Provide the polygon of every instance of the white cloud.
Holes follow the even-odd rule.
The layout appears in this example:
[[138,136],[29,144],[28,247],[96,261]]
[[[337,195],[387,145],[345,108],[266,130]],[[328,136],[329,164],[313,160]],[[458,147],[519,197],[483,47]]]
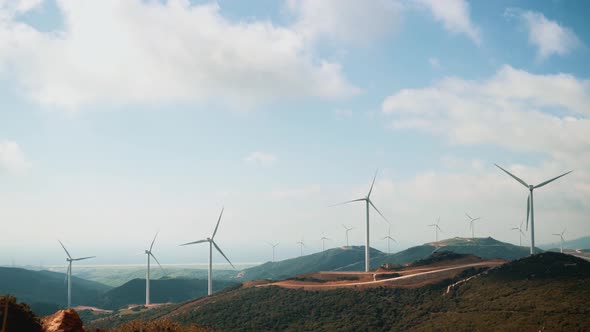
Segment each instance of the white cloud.
[[521,14],[527,25],[529,36],[529,42],[538,48],[538,55],[540,60],[545,59],[552,55],[566,55],[581,43],[573,31],[566,27],[564,27],[554,21],[549,20],[541,13],[528,11]]
[[2,12],[12,15],[25,13],[29,11],[33,10],[37,8],[42,4],[43,0],[0,0],[0,18]]
[[435,57],[430,57],[428,60],[428,61],[430,65],[433,69],[440,69],[441,67],[441,65],[439,59]]
[[275,155],[268,153],[258,151],[254,152],[253,152],[246,157],[244,159],[245,162],[249,164],[265,167],[269,167],[274,165],[277,161],[277,157]]
[[466,35],[477,44],[481,44],[481,38],[479,29],[471,22],[469,4],[464,0],[448,0],[444,1],[432,0],[415,0],[421,5],[428,9],[437,21],[441,22],[446,30],[455,33],[461,33]]
[[188,1],[176,0],[161,2],[133,0],[123,2],[114,0],[96,1],[57,1],[64,23],[64,31],[42,32],[24,23],[0,16],[0,67],[8,66],[31,97],[41,104],[63,108],[77,109],[89,104],[118,104],[172,102],[210,102],[227,103],[242,109],[278,98],[296,98],[305,97],[336,98],[354,95],[361,91],[344,77],[340,65],[317,57],[309,41],[293,28],[277,26],[268,21],[233,22],[222,16],[217,4],[191,5]]
[[396,0],[374,0],[368,1],[346,0],[324,0],[320,1],[310,0],[287,0],[287,7],[296,17],[295,29],[300,32],[309,40],[314,40],[326,38],[343,42],[350,42],[363,44],[374,40],[396,30],[402,21],[402,7]]
[[21,173],[25,171],[29,166],[29,164],[26,160],[25,156],[20,147],[16,142],[10,141],[0,141],[0,171],[4,170],[13,173]]

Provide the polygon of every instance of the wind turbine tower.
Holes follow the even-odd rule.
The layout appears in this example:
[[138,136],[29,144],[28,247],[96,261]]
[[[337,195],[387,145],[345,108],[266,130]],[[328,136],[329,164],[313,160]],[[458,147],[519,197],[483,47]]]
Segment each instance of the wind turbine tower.
[[471,234],[472,241],[474,238],[474,222],[481,219],[480,217],[474,218],[469,215],[470,214],[465,213],[465,214],[469,219]]
[[322,241],[322,251],[325,251],[325,241],[327,240],[331,240],[331,239],[325,236],[322,236],[320,240]]
[[442,232],[441,228],[439,226],[440,221],[440,217],[439,217],[436,224],[431,224],[427,226],[432,227],[435,229],[435,242],[438,242],[438,233],[439,231]]
[[520,183],[524,186],[529,190],[529,194],[527,200],[527,209],[526,228],[528,231],[528,226],[529,218],[530,216],[531,230],[531,238],[530,251],[531,255],[534,254],[535,241],[534,234],[534,213],[533,194],[533,190],[544,186],[572,172],[573,171],[569,171],[558,176],[543,182],[537,185],[530,185],[521,179],[517,177],[503,168],[496,164],[494,165],[513,178],[515,180]]
[[346,246],[347,247],[349,247],[349,237],[348,232],[352,230],[353,229],[355,228],[353,227],[348,228],[347,226],[343,225],[341,226],[343,226],[345,230]]
[[561,233],[556,233],[552,235],[557,236],[561,237],[560,238],[560,252],[563,253],[563,246],[564,238],[563,236],[566,230],[566,228],[565,227]]
[[519,233],[519,246],[522,246],[522,237],[525,236],[524,232],[522,230],[522,225],[524,221],[518,226],[520,227],[514,227],[510,229],[513,230],[517,230]]
[[390,241],[393,241],[397,243],[397,241],[390,235],[391,227],[389,227],[388,230],[388,235],[382,238],[385,239],[387,240],[388,255],[389,254],[391,253],[390,248]]
[[97,256],[92,256],[77,258],[72,258],[70,254],[65,247],[62,242],[58,240],[58,241],[66,253],[68,257],[66,259],[67,263],[68,261],[67,280],[67,307],[71,309],[71,290],[72,268],[72,262],[75,261],[79,261],[88,259],[96,257]]
[[340,205],[349,203],[354,202],[364,201],[366,205],[366,230],[365,253],[365,272],[369,272],[370,268],[370,234],[369,229],[370,231],[369,215],[370,207],[371,205],[388,224],[389,222],[381,212],[377,208],[373,203],[370,198],[374,185],[377,174],[377,171],[376,171],[368,194],[364,197],[352,200],[337,204],[335,205]]
[[278,242],[274,244],[269,242],[267,242],[272,248],[272,262],[275,262],[275,249],[279,244]]
[[303,237],[302,240],[295,243],[298,244],[300,245],[300,257],[303,256],[303,248],[305,245],[303,241]]
[[209,243],[209,256],[208,279],[208,295],[212,295],[213,291],[212,284],[212,259],[213,247],[215,247],[218,252],[222,255],[233,268],[235,268],[231,262],[216,243],[215,244],[214,238],[217,232],[224,210],[224,208],[222,208],[219,218],[211,238],[207,238],[202,240],[195,241],[183,244],[181,246],[189,245],[207,242]]
[[146,282],[146,306],[150,304],[150,258],[153,258],[157,263],[164,273],[166,274],[166,272],[161,265],[155,256],[152,252],[152,249],[158,234],[157,232],[150,246],[149,250],[145,250],[144,252],[147,256],[147,261]]

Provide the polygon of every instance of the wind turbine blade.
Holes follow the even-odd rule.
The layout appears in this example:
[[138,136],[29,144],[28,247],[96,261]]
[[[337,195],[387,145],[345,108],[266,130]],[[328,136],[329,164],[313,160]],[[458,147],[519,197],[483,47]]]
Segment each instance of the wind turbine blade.
[[434,227],[438,225],[435,224],[431,224],[426,226],[430,227]]
[[470,219],[473,220],[473,218],[467,213],[464,214]]
[[481,219],[481,217],[477,217],[477,218],[472,219],[472,221],[476,221]]
[[525,236],[524,232],[520,229],[519,228],[519,232],[524,236]]
[[567,228],[568,227],[564,228],[564,229],[561,233],[562,237],[565,232],[566,232]]
[[373,189],[376,178],[378,171],[378,169],[377,169],[374,175],[374,176],[370,189],[368,193],[367,198],[370,197],[371,194]]
[[439,218],[438,216],[436,225],[439,225],[440,221],[440,216]]
[[526,182],[519,178],[514,175],[503,168],[496,164],[494,164],[494,165],[502,170],[510,176],[522,184],[526,187],[528,188],[529,186]]
[[214,238],[219,226],[221,218],[222,218],[222,215],[224,211],[224,207],[222,207],[221,213],[220,213],[217,224],[216,225],[215,229],[211,238],[212,239]]
[[95,256],[89,256],[85,257],[72,259],[74,261],[79,261],[88,259],[97,257]]
[[535,188],[539,188],[551,182],[568,174],[574,171],[569,171],[565,173],[556,177],[541,183],[533,187]]
[[527,208],[526,225],[526,229],[528,232],[528,227],[530,212],[530,192],[529,195],[527,197]]
[[58,241],[66,253],[70,259],[72,258],[70,254],[67,250],[63,244],[59,239]]
[[222,251],[217,244],[213,241],[212,242],[215,247],[219,252],[228,262],[232,266],[235,270],[235,268],[231,262],[227,257]]
[[156,255],[153,255],[150,251],[150,254],[154,259],[157,263],[164,273],[165,274],[167,275],[167,272],[166,271],[162,266],[155,256]]
[[331,207],[345,204],[353,202],[364,201],[367,199],[365,198],[358,198],[360,199],[349,200],[351,201],[346,201],[344,202],[331,205],[329,206]]
[[372,202],[370,199],[368,201],[373,208],[378,212],[387,223],[389,223],[389,221],[385,217],[377,208]]
[[560,236],[562,234],[556,233],[552,234],[552,235],[556,236]]
[[152,249],[155,242],[156,238],[158,234],[158,231],[155,235],[153,240],[150,246],[149,252],[150,250],[150,253]]
[[195,241],[193,242],[186,243],[179,245],[182,246],[195,244],[207,242],[210,240],[204,239],[202,240]]
[[512,230],[518,230],[521,228],[514,227],[512,228],[510,229]]

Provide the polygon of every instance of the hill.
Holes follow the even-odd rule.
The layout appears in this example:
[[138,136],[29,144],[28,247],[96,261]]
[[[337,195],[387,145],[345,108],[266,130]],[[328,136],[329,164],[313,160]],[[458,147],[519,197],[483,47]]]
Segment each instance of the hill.
[[[492,259],[496,258],[503,259],[512,260],[528,256],[530,252],[529,248],[517,246],[496,240],[490,237],[486,238],[464,238],[457,237],[449,239],[443,240],[436,242],[427,243],[423,245],[412,247],[394,254],[376,256],[371,259],[371,268],[375,269],[384,264],[396,264],[403,265],[427,257],[437,250],[441,250],[463,254],[471,254],[486,259]],[[363,268],[365,262],[361,261],[343,268],[339,270],[357,271]]]
[[467,271],[456,278],[419,288],[373,288],[361,290],[349,289],[338,289],[327,291],[307,291],[274,287],[254,287],[231,290],[161,311],[154,310],[151,317],[169,319],[182,323],[190,323],[221,330],[326,330],[355,331],[414,330],[419,331],[442,330],[465,331],[482,330],[510,330],[529,331],[547,330],[576,331],[586,330],[590,324],[590,263],[572,256],[555,253],[543,253],[505,264],[482,273],[475,271]]
[[[581,237],[576,239],[564,241],[564,248],[571,249],[590,249],[590,236],[584,236],[586,237]],[[559,241],[555,241],[557,242],[548,243],[540,246],[542,248],[547,250],[551,249],[555,249],[559,250],[560,245]]]
[[[197,279],[160,279],[158,280],[150,280],[150,297],[152,303],[161,303],[180,302],[195,298],[199,298],[207,295],[207,280]],[[118,309],[133,304],[141,304],[145,303],[145,279],[134,279],[119,287],[113,288],[101,296],[100,307],[106,309]],[[234,282],[219,280],[213,280],[214,291],[218,291],[225,288],[237,284]]]
[[[67,286],[65,282],[65,274],[47,271],[35,271],[18,268],[0,267],[0,294],[9,294],[15,296],[21,301],[28,303],[36,313],[41,315],[54,312],[58,307],[66,305],[67,298]],[[72,304],[96,305],[101,294],[110,289],[108,286],[95,282],[82,279],[74,276],[72,279]]]
[[[268,262],[261,265],[246,269],[239,273],[236,280],[243,281],[261,279],[269,279],[276,280],[283,279],[297,275],[302,274],[319,271],[326,271],[337,270],[364,261],[365,246],[353,246],[351,247],[342,247],[329,249],[321,252],[276,262]],[[371,248],[371,257],[379,258],[386,255],[381,251]],[[359,272],[364,269],[364,265],[356,268]]]

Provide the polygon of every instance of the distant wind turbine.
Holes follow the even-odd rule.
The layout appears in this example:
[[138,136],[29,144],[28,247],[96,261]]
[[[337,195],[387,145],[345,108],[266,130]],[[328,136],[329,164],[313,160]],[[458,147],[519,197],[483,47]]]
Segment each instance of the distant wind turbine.
[[494,165],[497,167],[527,188],[529,191],[529,195],[527,199],[527,209],[526,228],[528,231],[528,222],[530,216],[531,228],[531,238],[530,251],[531,255],[534,254],[535,241],[534,234],[534,213],[533,194],[533,190],[544,186],[572,172],[573,171],[569,171],[558,176],[543,182],[537,185],[530,185],[521,179],[517,177],[503,168],[496,164]]
[[209,243],[209,257],[208,280],[208,295],[212,295],[213,291],[212,284],[212,259],[213,245],[217,250],[228,262],[233,268],[235,268],[231,262],[214,241],[214,238],[217,232],[224,210],[223,207],[219,216],[218,221],[214,230],[213,235],[209,238],[192,242],[181,244],[181,246],[189,245],[207,242]]
[[67,263],[68,261],[67,280],[67,307],[70,308],[71,306],[71,290],[72,268],[72,262],[75,261],[79,261],[88,259],[93,258],[97,257],[95,256],[90,256],[78,258],[72,258],[70,254],[65,247],[62,242],[58,240],[58,241],[66,253],[68,257],[66,259]]
[[465,213],[465,214],[469,219],[471,234],[471,238],[474,239],[474,222],[481,219],[480,217],[475,218],[471,217],[468,213]]
[[303,241],[303,238],[301,239],[302,240],[295,243],[300,245],[300,256],[303,256],[303,248],[305,245]]
[[269,242],[267,242],[272,248],[272,262],[275,262],[275,249],[279,244],[278,242],[274,244]]
[[158,234],[157,232],[150,246],[149,250],[145,250],[144,252],[147,256],[147,261],[146,282],[146,305],[150,305],[150,257],[152,257],[157,263],[163,272],[166,274],[166,272],[152,252],[152,249]]
[[427,226],[432,227],[434,227],[435,231],[435,242],[438,242],[438,233],[439,231],[442,232],[441,228],[439,226],[440,221],[440,217],[439,217],[436,224],[431,224]]
[[556,233],[552,235],[557,236],[561,237],[560,238],[560,252],[563,253],[563,246],[564,238],[563,236],[566,231],[566,229],[565,227],[561,233]]
[[345,230],[346,243],[346,247],[349,247],[349,239],[348,232],[353,229],[355,228],[353,227],[348,228],[347,226],[343,225],[341,225],[345,228],[346,232]]
[[331,240],[331,239],[325,236],[322,236],[320,240],[322,241],[322,251],[325,251],[325,241],[327,240]]
[[519,231],[519,246],[522,246],[522,237],[525,236],[524,232],[522,230],[522,225],[524,222],[523,220],[519,226],[520,227],[515,227],[511,228],[511,230],[515,230]]
[[369,219],[369,215],[370,207],[371,205],[388,224],[389,222],[381,212],[377,208],[373,203],[370,198],[373,188],[377,174],[376,170],[369,192],[365,197],[352,200],[337,204],[335,205],[340,205],[349,203],[353,202],[364,201],[366,204],[366,230],[365,253],[365,272],[369,272],[370,268],[370,234],[369,230],[370,228]]
[[397,243],[397,242],[392,236],[391,238],[390,230],[391,232],[391,227],[389,227],[388,230],[388,235],[382,238],[387,240],[388,250],[388,254],[390,254],[391,253],[390,248],[390,241],[393,241]]

